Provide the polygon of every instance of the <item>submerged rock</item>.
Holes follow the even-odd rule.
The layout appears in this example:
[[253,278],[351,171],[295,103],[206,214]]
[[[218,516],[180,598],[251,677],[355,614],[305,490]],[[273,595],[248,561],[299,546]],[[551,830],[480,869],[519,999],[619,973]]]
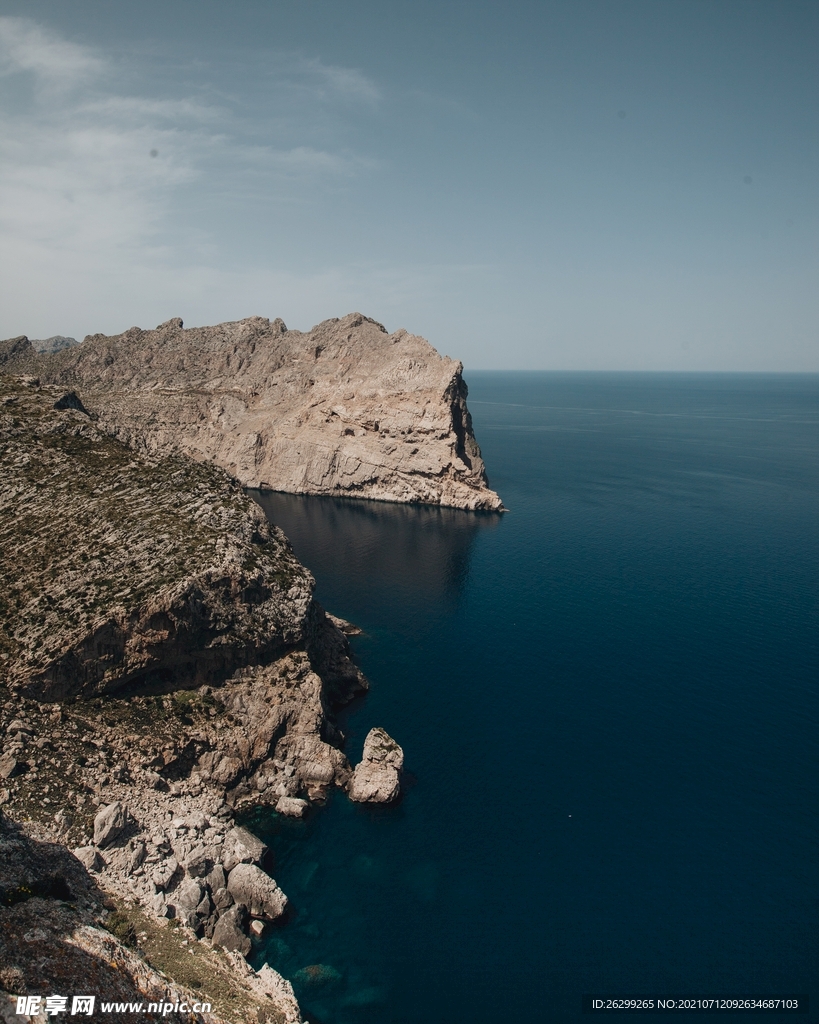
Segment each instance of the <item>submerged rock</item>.
[[294,983],[301,988],[315,989],[329,987],[342,982],[342,974],[335,968],[330,965],[322,964],[313,964],[300,969],[294,976]]
[[349,787],[349,796],[351,800],[358,802],[388,803],[397,798],[400,792],[401,773],[404,757],[402,748],[382,728],[374,728],[368,734],[365,741],[362,760],[355,768]]

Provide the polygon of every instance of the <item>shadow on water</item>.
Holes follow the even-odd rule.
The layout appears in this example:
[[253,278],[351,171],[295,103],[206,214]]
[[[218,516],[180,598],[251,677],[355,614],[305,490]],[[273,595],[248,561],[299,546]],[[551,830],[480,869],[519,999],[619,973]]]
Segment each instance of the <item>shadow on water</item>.
[[[355,499],[297,495],[253,490],[248,492],[263,509],[269,519],[286,533],[298,558],[316,575],[320,598],[334,611],[342,607],[348,589],[364,584],[369,591],[384,586],[394,599],[398,588],[404,601],[414,604],[433,602],[457,603],[468,578],[472,545],[479,532],[496,529],[502,517],[496,513],[469,512],[435,506],[403,505]],[[328,592],[328,580],[342,580],[345,584],[343,593]]]

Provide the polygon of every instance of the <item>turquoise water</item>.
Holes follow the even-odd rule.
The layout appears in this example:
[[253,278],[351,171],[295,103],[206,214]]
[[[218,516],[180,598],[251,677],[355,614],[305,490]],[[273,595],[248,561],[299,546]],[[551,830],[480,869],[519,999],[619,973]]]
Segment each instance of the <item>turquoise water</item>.
[[579,1020],[583,992],[817,992],[819,789],[819,377],[488,374],[470,374],[470,406],[492,483],[512,511],[504,516],[277,495],[259,498],[316,576],[319,600],[366,631],[353,642],[372,692],[343,715],[349,757],[356,762],[369,727],[382,725],[404,746],[409,777],[405,798],[393,809],[353,807],[341,794],[302,824],[259,813],[252,824],[273,846],[276,877],[292,900],[295,915],[256,952],[292,979],[310,1020],[324,1024],[448,1024]]

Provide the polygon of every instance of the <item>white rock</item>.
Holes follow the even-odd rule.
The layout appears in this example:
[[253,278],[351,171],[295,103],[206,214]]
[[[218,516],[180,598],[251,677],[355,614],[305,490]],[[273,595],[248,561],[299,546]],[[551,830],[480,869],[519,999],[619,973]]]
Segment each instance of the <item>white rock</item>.
[[94,819],[94,844],[98,846],[103,847],[117,838],[126,826],[128,818],[128,811],[120,802],[116,801],[100,809]]
[[263,917],[269,920],[275,920],[283,914],[289,900],[273,879],[254,864],[240,863],[233,868],[228,877],[228,890],[237,904],[245,904],[252,917]]
[[309,803],[304,799],[286,796],[281,796],[277,802],[275,808],[278,813],[288,816],[302,818],[309,807]]
[[218,919],[213,933],[212,944],[216,947],[221,946],[228,950],[236,950],[245,956],[251,952],[251,941],[244,932],[243,927],[246,916],[246,907],[237,905],[224,912]]
[[98,851],[92,846],[85,846],[73,850],[74,855],[87,870],[92,871],[98,871],[103,867],[103,862]]
[[160,863],[154,870],[151,876],[152,880],[159,890],[163,890],[169,886],[179,867],[177,860],[171,857]]
[[461,364],[440,354],[424,339],[399,330],[391,334],[374,321],[356,313],[320,323],[308,333],[287,330],[282,322],[256,318],[186,331],[174,324],[113,338],[97,336],[63,354],[62,373],[68,372],[107,422],[139,434],[151,450],[164,454],[176,450],[222,466],[243,485],[299,493],[333,494],[392,501],[447,505],[467,509],[499,509],[502,501],[488,486],[481,454],[473,434]]
[[400,792],[401,771],[403,767],[404,755],[401,747],[382,728],[375,728],[370,731],[365,740],[362,760],[355,768],[348,790],[350,799],[357,802],[387,803],[397,798]]
[[185,818],[185,823],[190,830],[203,832],[209,827],[209,822],[205,815],[200,810],[194,810]]
[[281,1016],[282,1024],[301,1024],[302,1019],[291,982],[285,979],[266,963],[258,972],[255,981],[254,988],[270,997]]
[[198,844],[195,848],[188,853],[185,860],[185,867],[188,874],[193,877],[201,877],[207,874],[210,867],[210,860],[207,852],[205,848],[202,844]]
[[185,878],[175,890],[167,896],[167,903],[174,908],[176,917],[188,925],[194,925],[197,908],[202,901],[204,893],[200,885],[194,879]]
[[245,863],[260,864],[267,852],[268,848],[264,843],[247,830],[241,827],[235,827],[226,835],[221,854],[221,861],[225,871],[230,872],[238,863]]

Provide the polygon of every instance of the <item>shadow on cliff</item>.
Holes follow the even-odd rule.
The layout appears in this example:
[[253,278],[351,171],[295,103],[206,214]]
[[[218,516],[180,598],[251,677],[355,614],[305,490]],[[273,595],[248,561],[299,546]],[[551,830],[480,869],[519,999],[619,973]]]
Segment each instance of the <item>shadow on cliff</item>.
[[329,603],[333,596],[324,588],[330,579],[338,579],[399,592],[411,602],[439,602],[456,603],[462,594],[469,572],[473,545],[479,533],[497,528],[501,521],[500,515],[431,506],[411,505],[319,496],[304,496],[250,489],[249,494],[262,507],[270,521],[281,528],[290,540],[297,557],[316,577],[321,597]]

